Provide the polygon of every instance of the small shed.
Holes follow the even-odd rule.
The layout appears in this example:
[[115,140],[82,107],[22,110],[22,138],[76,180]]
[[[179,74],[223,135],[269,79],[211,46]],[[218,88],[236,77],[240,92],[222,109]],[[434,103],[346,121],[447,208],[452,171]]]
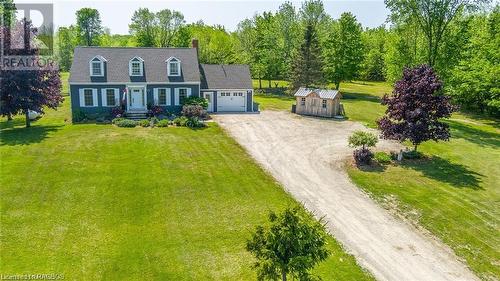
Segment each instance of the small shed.
[[308,115],[326,117],[332,117],[340,115],[343,115],[343,111],[342,107],[340,103],[341,95],[338,90],[304,88],[300,87],[294,95],[296,99],[295,113],[304,115]]

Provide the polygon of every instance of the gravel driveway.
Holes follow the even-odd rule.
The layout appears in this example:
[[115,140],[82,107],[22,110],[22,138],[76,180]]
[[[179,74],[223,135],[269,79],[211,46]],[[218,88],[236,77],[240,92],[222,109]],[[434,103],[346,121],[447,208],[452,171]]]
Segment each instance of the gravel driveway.
[[[350,181],[343,167],[344,159],[353,153],[347,145],[347,138],[354,130],[367,129],[357,122],[338,121],[297,116],[286,112],[263,111],[260,115],[243,114],[235,115],[217,115],[213,118],[231,135],[298,200],[304,203],[307,208],[320,216],[325,216],[330,231],[356,258],[358,263],[369,270],[379,280],[478,280],[456,257],[451,250],[437,241],[422,234],[411,226],[391,216],[387,211],[380,207]],[[397,144],[381,140],[376,147],[383,148],[398,148]]]

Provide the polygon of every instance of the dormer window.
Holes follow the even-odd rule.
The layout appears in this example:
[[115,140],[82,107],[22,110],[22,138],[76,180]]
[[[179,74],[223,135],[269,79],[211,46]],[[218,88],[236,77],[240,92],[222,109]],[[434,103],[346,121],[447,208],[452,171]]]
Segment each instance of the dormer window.
[[106,62],[106,58],[105,60],[104,57],[100,56],[95,56],[90,62],[90,76],[104,76],[104,62]]
[[129,65],[129,75],[132,76],[143,76],[144,61],[142,58],[138,57],[134,57],[134,58],[130,60]]
[[166,62],[167,62],[167,70],[168,76],[180,76],[181,72],[180,60],[174,57],[170,57]]

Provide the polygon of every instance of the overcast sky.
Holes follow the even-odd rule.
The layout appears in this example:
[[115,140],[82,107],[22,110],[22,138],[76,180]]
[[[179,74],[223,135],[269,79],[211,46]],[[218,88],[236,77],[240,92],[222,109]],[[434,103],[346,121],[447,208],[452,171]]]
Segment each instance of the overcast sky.
[[[49,0],[44,1],[36,0],[17,0],[16,3],[30,3],[37,2],[54,4],[54,20],[56,27],[70,25],[75,23],[75,12],[82,7],[91,7],[97,9],[100,13],[103,26],[110,28],[112,34],[128,34],[128,26],[134,11],[141,7],[146,7],[153,11],[158,11],[165,8],[179,11],[185,16],[185,20],[189,23],[200,20],[209,25],[219,24],[225,26],[227,30],[234,31],[238,23],[242,20],[264,11],[276,11],[284,1],[270,0],[245,1],[239,0],[200,0],[170,1],[166,0],[132,1],[105,0],[101,1]],[[338,18],[342,12],[349,11],[355,15],[364,27],[377,27],[384,23],[389,14],[382,0],[352,0],[350,1],[324,1],[326,12],[334,18]],[[301,1],[291,1],[299,9]],[[36,27],[36,15],[32,17]]]

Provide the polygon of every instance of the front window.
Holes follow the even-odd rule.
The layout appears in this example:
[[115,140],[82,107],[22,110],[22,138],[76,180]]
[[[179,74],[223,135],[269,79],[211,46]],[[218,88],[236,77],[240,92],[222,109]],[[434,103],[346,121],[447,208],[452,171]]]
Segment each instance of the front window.
[[106,98],[107,106],[116,106],[115,93],[114,89],[107,89],[106,92]]
[[141,63],[136,61],[137,62],[132,62],[131,65],[131,75],[134,76],[140,76],[142,75],[141,70]]
[[322,102],[322,108],[327,108],[327,100],[323,99]]
[[101,66],[102,62],[92,62],[92,75],[95,76],[100,76],[104,75],[102,73],[102,68]]
[[304,106],[305,104],[306,99],[305,98],[301,98],[301,105]]
[[183,103],[183,102],[187,97],[187,89],[185,88],[180,88],[179,91],[179,100],[182,105]]
[[175,76],[179,75],[179,62],[175,61],[171,61],[170,63],[169,61],[169,75],[171,76]]
[[93,101],[93,93],[92,89],[85,89],[84,92],[84,105],[87,106],[94,106]]
[[158,101],[159,105],[166,105],[167,103],[167,98],[166,89],[158,89]]

